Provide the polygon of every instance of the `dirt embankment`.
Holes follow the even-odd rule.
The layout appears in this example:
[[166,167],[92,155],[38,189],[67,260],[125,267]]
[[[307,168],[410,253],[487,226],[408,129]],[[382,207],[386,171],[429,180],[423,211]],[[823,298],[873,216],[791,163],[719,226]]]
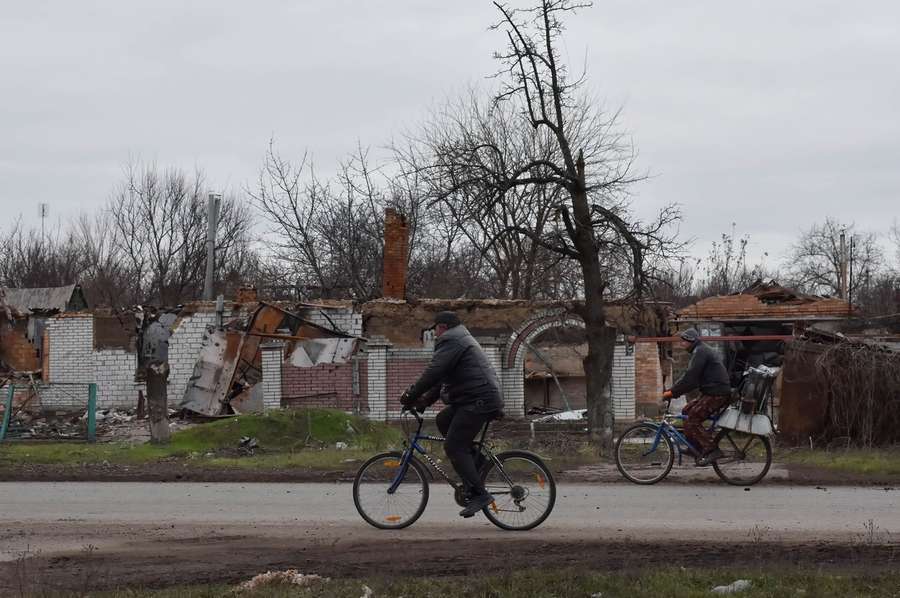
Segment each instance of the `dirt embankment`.
[[526,537],[511,534],[508,538],[453,543],[438,539],[418,540],[412,535],[375,541],[355,541],[338,537],[330,540],[280,539],[239,535],[211,538],[161,539],[114,551],[88,551],[0,564],[0,589],[9,589],[25,574],[36,590],[88,588],[92,591],[130,586],[159,587],[193,584],[239,582],[267,570],[292,568],[336,578],[392,577],[399,576],[457,576],[489,574],[534,567],[579,568],[600,571],[621,571],[678,566],[702,569],[732,567],[743,571],[769,568],[788,569],[792,567],[842,569],[875,574],[896,568],[899,547],[866,545],[747,543],[744,538],[730,543],[629,542],[542,540],[539,534]]

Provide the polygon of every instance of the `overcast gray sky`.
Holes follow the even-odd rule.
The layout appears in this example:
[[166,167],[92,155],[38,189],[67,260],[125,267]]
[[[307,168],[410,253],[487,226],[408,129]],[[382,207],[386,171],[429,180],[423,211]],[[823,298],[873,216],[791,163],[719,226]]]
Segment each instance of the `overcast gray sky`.
[[[324,171],[358,144],[378,147],[419,119],[430,105],[495,71],[491,53],[503,44],[502,34],[486,30],[497,16],[489,1],[361,0],[64,1],[4,1],[0,12],[0,200],[6,226],[16,213],[36,223],[39,202],[49,202],[53,221],[102,206],[131,158],[188,168],[201,167],[216,187],[239,191],[256,177],[270,136],[285,155],[300,155],[307,148]],[[565,51],[575,65],[586,64],[591,88],[614,106],[624,106],[623,123],[632,132],[642,166],[655,176],[636,190],[635,207],[643,216],[672,201],[684,206],[683,233],[698,239],[698,253],[736,221],[738,234],[750,234],[754,254],[768,248],[779,254],[802,227],[827,215],[883,233],[900,212],[900,3],[893,1],[772,0],[763,2],[602,0],[569,22]]]

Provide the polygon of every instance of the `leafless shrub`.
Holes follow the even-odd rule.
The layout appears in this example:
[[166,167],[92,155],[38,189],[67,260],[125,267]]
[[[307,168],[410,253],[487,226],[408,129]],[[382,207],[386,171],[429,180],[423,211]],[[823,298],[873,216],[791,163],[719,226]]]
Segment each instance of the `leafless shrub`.
[[866,447],[890,445],[900,442],[900,354],[867,344],[843,341],[828,347],[816,360],[815,364],[821,391],[829,395],[826,423],[825,440],[848,436],[854,445]]

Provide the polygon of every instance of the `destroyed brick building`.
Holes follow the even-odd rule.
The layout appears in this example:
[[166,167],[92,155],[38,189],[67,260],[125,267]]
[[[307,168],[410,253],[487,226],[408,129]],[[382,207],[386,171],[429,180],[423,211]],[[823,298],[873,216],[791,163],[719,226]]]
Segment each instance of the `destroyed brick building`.
[[[704,336],[710,338],[709,344],[721,355],[732,377],[732,386],[738,386],[742,374],[748,367],[761,365],[778,366],[781,370],[775,384],[773,411],[779,429],[793,435],[796,429],[809,430],[809,401],[817,402],[816,413],[821,412],[823,397],[811,397],[809,385],[799,387],[796,383],[801,373],[797,362],[790,358],[795,338],[806,330],[837,330],[846,325],[856,313],[851,303],[842,299],[801,294],[771,281],[758,281],[740,293],[707,298],[677,311],[673,324],[675,332],[694,327]],[[667,387],[684,372],[690,354],[667,342],[662,354],[669,353],[663,369]]]
[[[221,412],[222,397],[237,398],[237,394],[204,369],[212,363],[213,371],[222,365],[204,356],[204,349],[239,345],[253,350],[232,352],[236,371],[255,371],[242,382],[244,408],[252,410],[314,406],[352,410],[376,419],[389,419],[400,415],[399,395],[426,367],[434,345],[430,330],[435,312],[454,309],[481,343],[500,376],[508,414],[521,417],[526,414],[526,361],[536,345],[548,342],[558,331],[577,336],[584,326],[571,303],[506,300],[468,300],[406,299],[407,226],[403,218],[386,213],[384,276],[384,298],[358,305],[345,300],[273,306],[299,320],[297,326],[285,326],[283,318],[261,333],[232,326],[229,333],[221,322],[247,322],[260,304],[250,289],[233,301],[222,304],[218,314],[215,302],[193,302],[173,311],[172,331],[168,343],[168,396],[171,407],[188,406],[213,415]],[[39,404],[44,409],[84,408],[87,384],[97,384],[97,407],[134,407],[144,383],[135,375],[138,359],[132,313],[85,309],[61,312],[46,318]],[[609,322],[622,333],[615,349],[612,377],[613,401],[617,420],[634,419],[636,402],[654,400],[662,391],[661,363],[653,350],[625,342],[627,334],[659,334],[666,328],[667,306],[656,303],[640,307],[625,304],[609,306]],[[314,336],[362,340],[338,352],[336,343],[307,344]],[[576,364],[567,370],[570,386],[584,383]],[[584,407],[584,397],[573,387],[571,408]],[[255,335],[252,343],[241,340],[248,335]]]

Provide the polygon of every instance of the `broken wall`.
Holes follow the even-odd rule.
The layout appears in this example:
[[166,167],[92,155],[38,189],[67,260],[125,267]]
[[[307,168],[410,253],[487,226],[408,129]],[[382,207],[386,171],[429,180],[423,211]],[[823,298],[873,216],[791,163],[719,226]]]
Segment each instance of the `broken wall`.
[[15,371],[35,371],[41,368],[40,350],[28,338],[28,321],[24,319],[17,319],[10,322],[0,317],[0,359]]
[[[47,371],[44,377],[45,388],[41,391],[44,408],[84,408],[87,401],[87,384],[97,383],[97,407],[135,407],[137,402],[138,391],[146,389],[143,383],[136,383],[137,353],[122,346],[134,346],[127,332],[116,331],[105,315],[100,327],[95,327],[94,315],[90,313],[60,314],[48,320],[45,335]],[[170,372],[168,390],[168,401],[173,407],[181,399],[195,363],[205,328],[215,322],[215,313],[193,312],[179,318],[169,344]]]

